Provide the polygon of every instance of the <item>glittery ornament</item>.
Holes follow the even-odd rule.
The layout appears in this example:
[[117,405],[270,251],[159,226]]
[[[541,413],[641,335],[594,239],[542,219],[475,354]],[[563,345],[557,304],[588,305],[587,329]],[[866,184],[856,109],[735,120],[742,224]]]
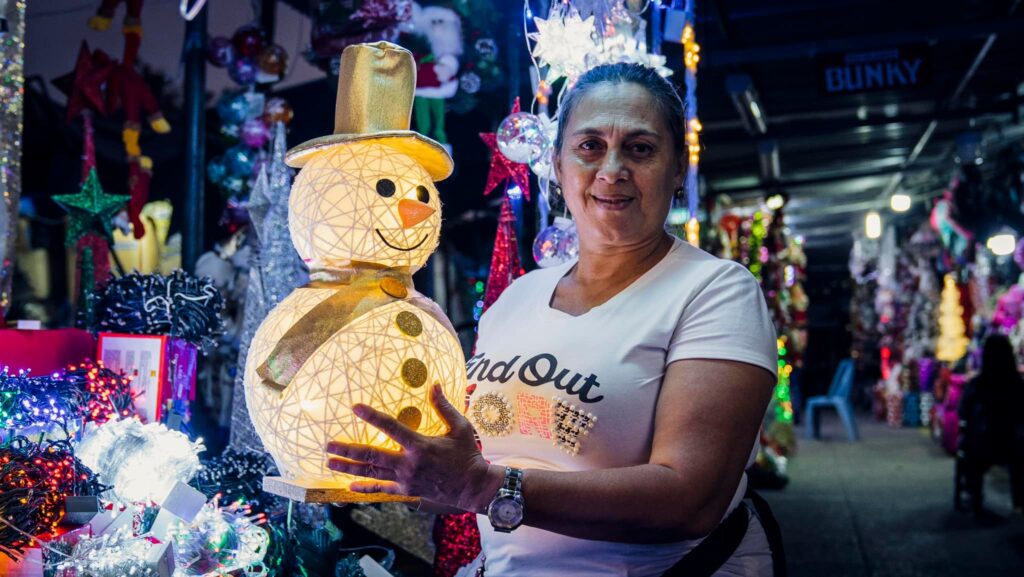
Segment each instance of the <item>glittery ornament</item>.
[[245,145],[251,148],[261,148],[269,141],[270,135],[267,126],[261,118],[250,118],[244,122],[241,129],[240,138]]
[[226,92],[219,100],[217,104],[217,113],[223,123],[228,125],[240,124],[246,120],[249,108],[249,103],[244,93],[234,93]]
[[258,66],[260,71],[272,76],[278,77],[284,74],[287,68],[288,62],[288,54],[281,46],[274,44],[263,49],[258,58]]
[[498,297],[513,281],[525,272],[521,269],[515,230],[515,216],[512,210],[509,198],[505,196],[502,205],[489,273],[484,298],[484,311],[496,301]]
[[480,76],[473,72],[466,72],[459,76],[459,86],[461,90],[468,94],[475,94],[480,90],[482,82],[481,81]]
[[434,531],[436,548],[435,563],[435,577],[454,577],[460,569],[473,561],[481,552],[479,528],[477,522],[477,515],[472,512],[455,515],[444,515],[437,518]]
[[225,153],[225,160],[231,174],[237,176],[244,178],[248,178],[252,173],[254,164],[257,157],[257,152],[246,146],[240,144],[228,149]]
[[579,252],[579,241],[574,222],[569,219],[557,216],[554,223],[541,231],[537,236],[533,244],[533,258],[540,267],[545,268],[565,263],[577,257]]
[[538,160],[551,147],[543,124],[537,116],[526,112],[516,112],[505,118],[500,125],[496,134],[496,141],[501,152],[510,160],[517,163],[530,163]]
[[219,36],[210,39],[207,48],[207,59],[214,67],[223,68],[229,66],[234,58],[234,49],[231,40],[223,36]]
[[279,122],[283,122],[286,125],[290,123],[294,115],[293,108],[282,98],[277,97],[267,100],[264,110],[263,117],[264,121],[269,125]]
[[258,68],[254,59],[250,58],[236,58],[228,68],[231,79],[237,83],[244,86],[249,86],[255,84],[258,72]]
[[[492,155],[487,181],[484,190],[484,195],[488,194],[501,183],[510,180],[520,189],[529,201],[530,196],[529,179],[529,168],[524,164],[513,162],[502,153],[497,142],[497,135],[493,133],[481,133],[480,137],[491,151]],[[514,103],[511,113],[514,114],[520,112],[520,103],[518,97]]]
[[483,436],[492,437],[506,436],[512,432],[514,417],[513,407],[503,393],[489,392],[473,399],[469,411],[469,415],[478,433]]
[[497,44],[494,39],[488,38],[480,38],[474,43],[474,47],[478,54],[485,58],[497,56]]
[[258,26],[252,25],[246,25],[238,29],[232,37],[232,43],[235,54],[241,58],[255,58],[260,54],[264,47],[264,39],[262,30]]
[[54,201],[68,212],[69,216],[66,244],[71,247],[88,232],[98,232],[105,238],[112,237],[111,220],[114,216],[129,200],[129,196],[106,194],[101,187],[94,167],[90,172],[80,192],[76,194],[56,195],[52,197]]
[[207,177],[213,184],[220,184],[227,175],[227,168],[223,156],[217,156],[209,161],[207,165]]

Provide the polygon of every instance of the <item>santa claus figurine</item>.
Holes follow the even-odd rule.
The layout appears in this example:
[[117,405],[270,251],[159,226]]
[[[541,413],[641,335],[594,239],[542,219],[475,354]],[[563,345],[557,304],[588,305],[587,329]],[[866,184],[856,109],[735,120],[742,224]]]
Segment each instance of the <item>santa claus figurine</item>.
[[417,56],[417,71],[414,110],[415,123],[419,132],[440,143],[450,151],[450,147],[445,130],[445,100],[454,96],[458,89],[457,73],[463,48],[461,19],[456,12],[450,9],[437,6],[422,7],[413,3],[413,25],[416,32],[424,36],[430,44],[431,54]]

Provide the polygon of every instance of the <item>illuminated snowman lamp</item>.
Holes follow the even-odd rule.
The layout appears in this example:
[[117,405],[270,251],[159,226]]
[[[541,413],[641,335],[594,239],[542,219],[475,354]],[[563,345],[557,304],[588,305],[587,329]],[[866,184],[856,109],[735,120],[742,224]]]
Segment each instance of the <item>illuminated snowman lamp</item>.
[[434,182],[450,175],[453,161],[441,145],[409,129],[415,82],[415,67],[411,54],[401,47],[382,42],[351,46],[342,55],[334,134],[309,141],[288,152],[287,163],[300,168],[289,199],[289,227],[296,250],[310,268],[311,283],[292,292],[268,315],[251,342],[245,370],[246,399],[253,425],[283,475],[264,480],[264,490],[301,501],[320,502],[412,500],[402,496],[356,493],[348,489],[356,477],[329,469],[325,446],[331,441],[368,444],[391,450],[400,449],[390,438],[353,415],[352,406],[363,403],[390,415],[422,435],[442,435],[448,430],[429,402],[430,386],[439,382],[447,399],[462,400],[466,393],[465,361],[451,325],[438,306],[412,288],[411,273],[423,266],[440,239],[441,205]]

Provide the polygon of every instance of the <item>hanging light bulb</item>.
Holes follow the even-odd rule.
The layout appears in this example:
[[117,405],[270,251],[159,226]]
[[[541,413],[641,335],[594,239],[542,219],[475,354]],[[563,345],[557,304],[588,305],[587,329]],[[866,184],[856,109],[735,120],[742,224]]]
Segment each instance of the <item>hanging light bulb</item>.
[[906,194],[899,193],[897,194],[893,194],[890,200],[890,205],[893,211],[900,213],[908,211],[912,204],[912,198]]
[[880,237],[882,233],[882,223],[880,215],[877,211],[871,211],[867,213],[865,220],[865,235],[870,239],[876,239]]
[[1007,256],[1014,252],[1016,245],[1016,240],[1015,235],[1008,231],[1004,231],[990,237],[986,243],[986,247],[994,254],[998,256]]

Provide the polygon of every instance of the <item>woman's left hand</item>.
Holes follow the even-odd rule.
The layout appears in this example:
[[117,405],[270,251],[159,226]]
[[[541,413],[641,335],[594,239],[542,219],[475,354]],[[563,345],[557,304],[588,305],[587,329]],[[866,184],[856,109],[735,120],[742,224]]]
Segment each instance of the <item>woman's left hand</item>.
[[342,458],[330,458],[328,465],[332,470],[370,479],[353,481],[350,490],[363,493],[382,493],[413,496],[468,511],[477,511],[481,494],[489,490],[489,466],[478,449],[472,425],[443,395],[440,385],[435,384],[430,391],[431,404],[449,430],[442,436],[428,436],[417,433],[390,416],[361,403],[353,407],[353,412],[360,418],[383,432],[402,448],[398,451],[391,451],[365,444],[329,442],[325,451]]

